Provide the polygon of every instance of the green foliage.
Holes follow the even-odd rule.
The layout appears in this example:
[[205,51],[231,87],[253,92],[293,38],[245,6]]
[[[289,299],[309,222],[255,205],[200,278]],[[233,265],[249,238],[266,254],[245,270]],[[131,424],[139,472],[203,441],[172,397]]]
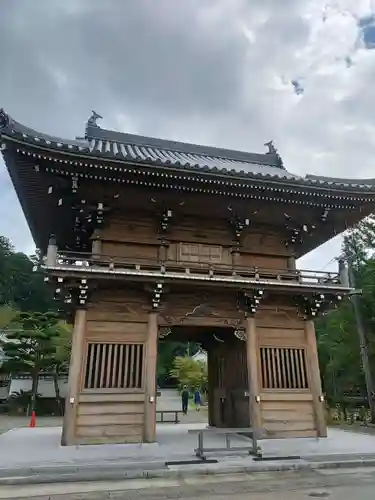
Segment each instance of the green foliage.
[[191,390],[198,389],[202,391],[207,390],[207,364],[201,361],[194,360],[190,357],[177,356],[173,362],[173,367],[170,372],[171,376],[178,380],[180,386],[186,385]]
[[55,312],[39,313],[19,312],[14,315],[5,329],[6,337],[0,341],[0,345],[6,358],[3,364],[3,369],[9,373],[26,373],[31,375],[32,379],[31,401],[30,412],[35,408],[40,372],[54,370],[58,374],[59,368],[68,360],[70,345],[70,329],[60,321],[58,316]]
[[157,374],[159,384],[163,386],[164,382],[170,378],[170,373],[173,366],[173,362],[176,356],[182,356],[186,354],[191,355],[195,354],[199,348],[197,344],[193,343],[186,344],[188,343],[175,342],[168,340],[159,342],[158,347]]
[[37,264],[38,258],[37,256],[28,257],[27,255],[15,251],[9,240],[0,236],[0,306],[7,305],[23,311],[34,311],[45,312],[51,310],[55,310],[56,306],[53,300],[51,293],[45,285],[41,272],[33,272],[33,268]]
[[[317,321],[316,326],[318,341],[318,346],[323,384],[328,401],[333,402],[343,401],[347,395],[366,395],[365,380],[361,362],[359,341],[353,307],[350,301],[345,301],[337,310],[333,310]],[[371,366],[375,365],[375,218],[372,216],[360,223],[345,236],[342,251],[344,257],[351,261],[356,287],[362,291],[359,301],[361,313],[365,329]]]

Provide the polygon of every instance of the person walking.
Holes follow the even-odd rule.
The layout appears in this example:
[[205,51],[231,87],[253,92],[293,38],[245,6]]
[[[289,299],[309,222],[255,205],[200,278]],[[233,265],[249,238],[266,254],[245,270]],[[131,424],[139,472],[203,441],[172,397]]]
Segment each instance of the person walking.
[[188,410],[189,392],[186,385],[184,385],[183,388],[181,395],[182,403],[182,410],[185,415],[186,415]]
[[197,389],[196,388],[194,395],[194,402],[196,407],[196,411],[200,412],[201,403],[202,405],[201,395],[200,391]]

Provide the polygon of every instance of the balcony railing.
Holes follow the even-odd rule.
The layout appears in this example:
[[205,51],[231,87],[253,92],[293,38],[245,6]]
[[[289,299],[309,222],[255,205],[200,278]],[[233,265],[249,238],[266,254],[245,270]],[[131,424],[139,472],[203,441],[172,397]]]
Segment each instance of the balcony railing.
[[96,256],[89,253],[66,252],[57,254],[56,260],[52,266],[50,261],[44,267],[49,270],[73,271],[95,273],[127,274],[133,276],[150,276],[191,279],[195,280],[199,279],[228,282],[252,281],[261,283],[266,282],[296,286],[300,285],[318,287],[347,287],[341,284],[338,273],[306,270],[268,269],[236,265],[234,266],[214,263],[161,261],[157,262],[142,258],[126,258],[102,255]]

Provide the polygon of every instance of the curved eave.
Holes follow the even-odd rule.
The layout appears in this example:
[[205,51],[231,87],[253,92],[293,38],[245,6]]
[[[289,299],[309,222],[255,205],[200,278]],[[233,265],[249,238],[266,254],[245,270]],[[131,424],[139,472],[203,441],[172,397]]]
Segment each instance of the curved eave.
[[38,137],[32,141],[30,136],[26,138],[17,134],[1,133],[2,142],[10,142],[22,149],[33,150],[38,155],[60,155],[69,157],[69,161],[81,163],[89,167],[95,162],[105,161],[118,165],[132,165],[150,167],[161,167],[167,170],[181,172],[199,174],[203,176],[213,175],[224,179],[243,180],[266,181],[268,185],[273,184],[282,185],[286,187],[303,188],[307,189],[306,195],[311,194],[315,191],[337,191],[342,195],[346,194],[350,196],[370,194],[375,196],[375,179],[366,179],[360,180],[331,178],[309,175],[304,178],[282,176],[283,170],[274,175],[259,173],[247,173],[243,171],[220,169],[215,167],[194,165],[189,163],[183,164],[177,161],[173,163],[156,160],[151,157],[146,158],[136,157],[131,160],[125,160],[108,153],[96,153],[80,144],[58,142],[54,143],[49,139]]

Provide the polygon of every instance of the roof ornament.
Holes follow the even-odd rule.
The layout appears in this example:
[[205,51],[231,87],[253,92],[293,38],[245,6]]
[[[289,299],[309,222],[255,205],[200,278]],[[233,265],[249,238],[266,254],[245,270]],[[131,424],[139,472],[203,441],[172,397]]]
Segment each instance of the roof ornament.
[[87,125],[90,126],[98,127],[97,122],[98,119],[103,119],[103,117],[96,112],[97,111],[92,110],[92,114],[91,116],[88,120]]
[[0,129],[5,128],[9,125],[10,120],[8,115],[5,112],[3,108],[0,108]]
[[264,144],[268,149],[267,155],[268,154],[277,154],[277,150],[274,144],[273,140],[270,140],[270,141]]
[[267,153],[265,154],[271,154],[276,155],[277,165],[278,168],[286,170],[285,169],[281,156],[279,154],[277,149],[274,145],[274,144],[273,140],[270,141],[264,144],[268,149]]

